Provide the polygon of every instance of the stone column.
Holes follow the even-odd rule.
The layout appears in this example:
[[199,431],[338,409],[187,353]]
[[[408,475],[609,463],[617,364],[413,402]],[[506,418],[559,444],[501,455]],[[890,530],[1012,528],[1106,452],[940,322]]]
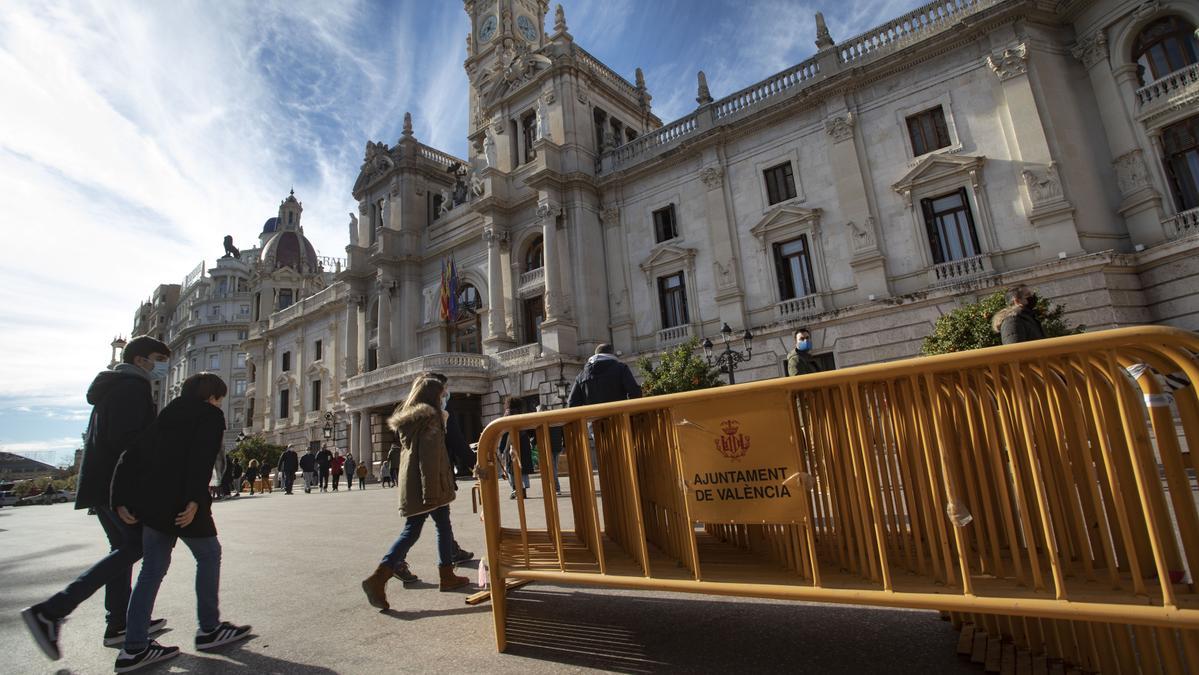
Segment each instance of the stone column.
[[[629,288],[626,268],[621,265],[611,265],[607,267],[609,295],[609,310],[612,339],[612,343],[617,350],[632,353],[633,349],[634,325],[632,318]],[[611,202],[601,212],[601,219],[605,240],[605,251],[611,256],[617,259],[627,259],[621,226],[620,207]]]
[[393,354],[393,360],[397,363],[416,357],[420,351],[418,344],[417,331],[419,319],[422,315],[419,268],[412,263],[403,269],[398,291],[401,311],[393,316],[393,331],[399,338],[399,347]]
[[392,318],[392,291],[387,285],[391,282],[380,279],[378,283],[379,314],[377,318],[378,334],[377,361],[380,368],[384,367],[393,363],[392,356],[392,332],[391,328]]
[[346,329],[344,367],[346,378],[353,377],[360,372],[359,366],[360,342],[359,332],[360,326],[360,298],[353,294],[349,294],[346,299],[346,317],[345,321]]
[[492,225],[484,228],[483,237],[488,249],[488,331],[487,338],[492,341],[508,339],[506,324],[506,316],[503,290],[505,269],[501,259],[501,244],[507,237],[506,231],[499,231]]
[[360,412],[354,412],[350,414],[350,426],[348,434],[348,438],[350,454],[358,462],[362,461],[360,430],[362,416]]
[[542,230],[543,245],[544,287],[544,300],[545,323],[552,323],[558,321],[562,309],[558,295],[561,286],[558,265],[557,230],[557,218],[561,212],[561,207],[555,203],[543,200],[539,204],[537,208],[537,217]]
[[360,453],[359,462],[366,462],[368,467],[373,474],[378,469],[374,461],[374,455],[371,443],[371,435],[370,422],[371,416],[369,410],[364,410],[358,414],[359,420],[358,432],[359,434],[359,451]]

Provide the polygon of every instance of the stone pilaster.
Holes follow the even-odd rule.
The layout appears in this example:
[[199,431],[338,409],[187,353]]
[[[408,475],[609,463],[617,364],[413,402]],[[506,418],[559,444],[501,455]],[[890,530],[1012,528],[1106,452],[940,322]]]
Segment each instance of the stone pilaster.
[[[852,110],[836,111],[825,120],[825,129],[828,135],[828,158],[842,212],[848,221],[843,230],[852,256],[851,262],[860,301],[866,301],[872,296],[879,298],[890,295],[886,275],[885,258],[881,251],[867,191],[867,185],[862,169],[855,135],[856,117]],[[831,289],[818,287],[818,293],[825,294]],[[813,242],[816,247],[825,242]]]
[[746,325],[747,319],[744,304],[744,295],[741,274],[738,264],[739,257],[729,215],[730,208],[725,189],[725,171],[716,152],[703,159],[712,163],[700,169],[698,175],[704,188],[705,210],[708,234],[712,245],[713,267],[713,276],[716,292],[715,296],[720,322],[734,326]]
[[508,234],[506,230],[501,230],[492,225],[487,225],[483,231],[483,238],[487,246],[488,256],[487,340],[489,344],[498,345],[493,351],[500,351],[512,342],[507,330],[507,323],[503,288],[506,269],[502,261],[501,247],[507,243]]
[[382,368],[393,363],[392,346],[392,290],[388,286],[388,282],[380,279],[377,285],[378,289],[378,333],[377,356],[378,366]]

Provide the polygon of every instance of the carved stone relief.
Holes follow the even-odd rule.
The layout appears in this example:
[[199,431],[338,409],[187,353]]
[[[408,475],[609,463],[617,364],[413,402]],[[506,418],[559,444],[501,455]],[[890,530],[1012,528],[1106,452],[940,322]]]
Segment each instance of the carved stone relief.
[[826,131],[834,140],[834,142],[840,142],[852,138],[855,121],[855,116],[853,112],[849,112],[845,115],[841,116],[834,116],[825,120],[825,127]]
[[708,189],[711,190],[721,187],[723,180],[723,169],[719,167],[704,167],[699,173],[699,177]]
[[1074,57],[1083,63],[1088,69],[1108,57],[1108,48],[1106,35],[1103,31],[1099,30],[1075,43],[1071,51]]
[[1145,188],[1149,187],[1148,170],[1144,160],[1142,150],[1135,149],[1117,158],[1114,163],[1116,169],[1119,188],[1122,195],[1127,196]]
[[987,58],[987,63],[999,78],[1004,81],[1027,73],[1027,44],[1022,43],[1017,46],[1006,49],[1001,52],[991,54]]
[[1026,168],[1021,172],[1034,207],[1040,206],[1063,198],[1062,187],[1059,174],[1055,162],[1043,168]]

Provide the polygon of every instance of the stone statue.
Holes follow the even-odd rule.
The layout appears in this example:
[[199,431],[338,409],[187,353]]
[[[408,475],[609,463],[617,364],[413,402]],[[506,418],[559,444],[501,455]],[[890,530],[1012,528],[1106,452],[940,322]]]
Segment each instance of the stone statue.
[[493,134],[489,130],[485,132],[484,149],[484,159],[488,168],[497,168],[497,155],[496,142]]
[[548,113],[543,99],[539,98],[535,112],[536,118],[537,136],[541,139],[550,140],[550,135]]
[[446,215],[452,210],[453,206],[451,195],[448,189],[442,188],[440,191],[441,203],[438,213],[438,217]]
[[224,258],[236,258],[240,257],[240,251],[233,245],[233,239],[231,235],[225,235],[223,242],[225,253]]
[[350,212],[349,235],[349,242],[351,246],[357,246],[358,242],[359,222],[357,216],[352,212]]
[[447,167],[446,171],[454,176],[454,183],[452,196],[454,206],[467,202],[467,194],[468,188],[465,180],[468,172],[466,167],[461,162],[453,162]]
[[485,191],[485,184],[480,175],[480,173],[477,168],[472,168],[469,173],[469,185],[471,194],[475,197],[482,197]]

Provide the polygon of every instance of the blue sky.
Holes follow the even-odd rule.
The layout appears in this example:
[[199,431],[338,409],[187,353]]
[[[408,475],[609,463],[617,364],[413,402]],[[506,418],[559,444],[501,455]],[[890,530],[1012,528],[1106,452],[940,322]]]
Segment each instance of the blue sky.
[[[112,336],[130,331],[134,309],[160,283],[176,283],[199,262],[219,258],[224,234],[248,246],[291,187],[305,205],[305,231],[322,255],[344,256],[347,214],[356,207],[350,194],[367,139],[396,142],[405,110],[412,112],[417,139],[459,156],[466,155],[467,83],[462,67],[469,22],[460,0],[373,2],[246,1],[194,2],[9,0],[0,29],[0,232],[8,250],[0,277],[0,449],[54,462],[68,460],[88,417],[83,395],[94,373],[108,363]],[[814,54],[814,12],[823,11],[834,39],[846,39],[919,5],[909,0],[798,2],[779,0],[569,0],[562,2],[570,31],[578,43],[631,81],[638,65],[644,70],[656,113],[666,122],[694,108],[696,70],[704,70],[717,99]]]

